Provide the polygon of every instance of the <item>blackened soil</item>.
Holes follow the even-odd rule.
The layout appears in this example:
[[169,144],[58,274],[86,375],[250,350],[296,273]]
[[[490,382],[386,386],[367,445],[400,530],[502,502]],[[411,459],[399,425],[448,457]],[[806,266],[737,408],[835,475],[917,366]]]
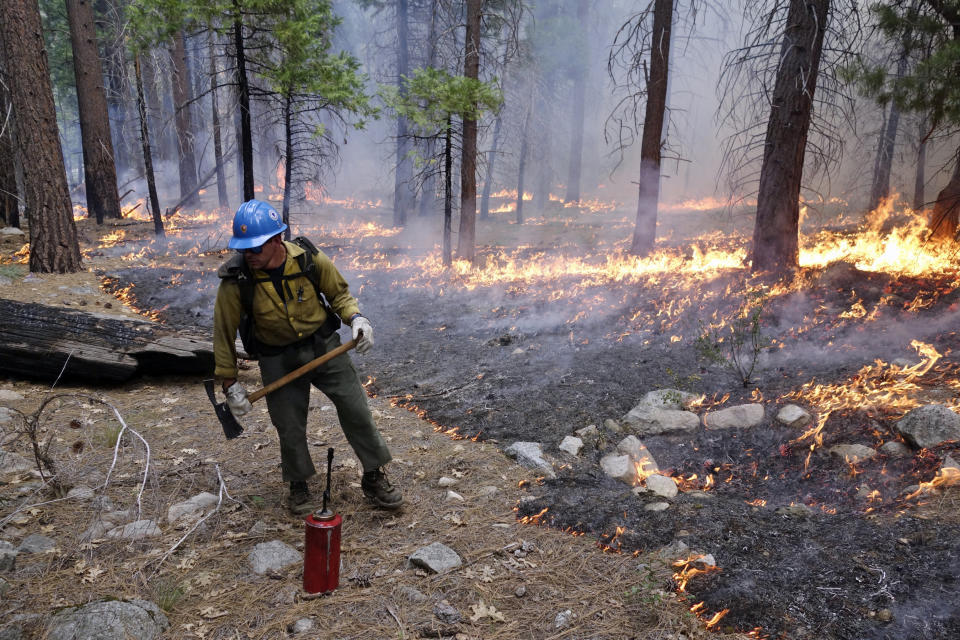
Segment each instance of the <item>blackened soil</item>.
[[[680,540],[696,552],[712,554],[721,570],[693,577],[685,588],[691,604],[704,601],[707,613],[730,609],[719,625],[785,638],[909,640],[960,637],[960,526],[947,497],[925,507],[902,498],[904,488],[932,478],[949,447],[900,460],[880,458],[854,468],[822,452],[835,443],[877,445],[892,438],[894,417],[872,408],[831,415],[822,447],[807,460],[808,443],[795,443],[798,433],[775,424],[773,417],[782,396],[810,380],[842,383],[875,359],[918,358],[908,345],[912,338],[932,343],[943,353],[956,346],[949,307],[957,297],[950,291],[930,309],[908,313],[901,308],[930,282],[860,282],[866,306],[881,304],[874,322],[839,317],[850,306],[853,283],[838,283],[771,300],[764,311],[764,332],[784,343],[765,355],[749,384],[698,357],[694,342],[702,318],[733,313],[737,300],[723,300],[713,309],[695,301],[691,312],[666,321],[662,312],[672,293],[665,288],[586,290],[559,300],[521,288],[466,293],[451,285],[443,293],[393,285],[404,277],[366,274],[360,300],[375,329],[376,347],[368,356],[354,358],[362,375],[374,378],[369,390],[418,410],[438,426],[506,444],[519,440],[542,442],[546,453],[565,463],[555,479],[530,487],[531,499],[520,504],[519,516],[536,516],[542,524],[585,532],[616,552],[653,551]],[[664,512],[643,509],[655,500],[601,474],[597,462],[623,435],[608,432],[575,463],[556,448],[574,429],[622,417],[647,390],[678,387],[707,395],[707,406],[729,395],[725,406],[750,401],[759,393],[768,409],[765,424],[746,431],[718,431],[702,428],[692,434],[643,438],[662,469],[685,478],[697,476]],[[171,325],[210,327],[215,274],[132,269],[110,274],[117,288],[131,281],[140,306],[158,309]],[[951,396],[931,377],[926,387]],[[712,474],[715,488],[697,491]],[[729,283],[714,281],[709,287],[720,291]],[[649,322],[626,323],[628,317],[649,318]],[[577,284],[556,282],[555,291]],[[870,501],[862,488],[878,491]]]

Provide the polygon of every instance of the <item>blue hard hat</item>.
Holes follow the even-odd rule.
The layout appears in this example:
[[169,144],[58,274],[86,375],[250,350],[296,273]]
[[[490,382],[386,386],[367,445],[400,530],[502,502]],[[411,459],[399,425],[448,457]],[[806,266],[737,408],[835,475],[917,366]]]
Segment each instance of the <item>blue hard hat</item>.
[[232,249],[247,249],[259,246],[263,244],[272,237],[286,230],[287,226],[282,220],[281,216],[268,202],[252,199],[241,204],[234,217],[233,224],[233,235],[227,246]]

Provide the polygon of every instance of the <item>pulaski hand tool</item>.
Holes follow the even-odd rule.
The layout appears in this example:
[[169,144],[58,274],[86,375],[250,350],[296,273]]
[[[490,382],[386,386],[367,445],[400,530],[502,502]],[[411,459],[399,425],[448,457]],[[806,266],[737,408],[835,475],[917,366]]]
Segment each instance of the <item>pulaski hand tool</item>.
[[342,517],[327,509],[327,505],[330,495],[331,471],[334,449],[328,447],[327,466],[327,480],[321,509],[308,516],[305,520],[305,535],[303,581],[303,591],[312,594],[330,593],[338,587],[340,564],[340,548]]
[[[248,399],[251,404],[275,390],[315,369],[336,357],[345,353],[356,346],[356,340],[350,341],[322,355],[260,389],[249,394]],[[204,384],[208,396],[214,407],[216,415],[223,428],[226,438],[231,439],[237,437],[243,432],[243,428],[236,419],[225,402],[216,402],[214,379],[206,379]]]

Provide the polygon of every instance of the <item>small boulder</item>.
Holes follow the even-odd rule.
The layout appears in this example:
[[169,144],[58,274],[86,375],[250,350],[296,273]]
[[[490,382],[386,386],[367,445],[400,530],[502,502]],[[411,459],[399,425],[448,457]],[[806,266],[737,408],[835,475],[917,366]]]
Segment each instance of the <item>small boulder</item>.
[[9,402],[21,400],[25,397],[21,394],[11,389],[0,389],[0,402]]
[[162,532],[153,520],[139,520],[125,525],[114,528],[107,532],[107,537],[134,540],[138,540],[160,536]]
[[909,412],[897,422],[896,427],[902,436],[913,446],[917,448],[930,448],[951,440],[960,440],[960,415],[943,405],[937,404],[931,404],[914,409]]
[[49,537],[38,534],[31,534],[22,540],[18,548],[21,553],[39,554],[48,552],[56,549],[57,545],[56,541]]
[[462,620],[462,614],[446,600],[442,600],[434,604],[433,613],[436,618],[443,623],[448,624],[456,624]]
[[670,504],[665,502],[652,502],[654,503],[649,503],[644,506],[644,511],[656,512],[660,512],[669,509]]
[[438,479],[438,486],[442,488],[447,488],[456,485],[458,481],[456,479],[444,476]]
[[21,473],[36,468],[35,463],[16,453],[0,450],[0,474],[8,474]]
[[582,439],[585,440],[597,438],[599,435],[599,431],[596,425],[592,424],[585,427],[575,430],[575,434]]
[[829,453],[842,458],[848,462],[854,464],[872,459],[877,456],[877,451],[868,446],[860,444],[839,444],[829,448]]
[[644,395],[639,404],[655,408],[681,410],[689,408],[701,396],[691,393],[674,389],[660,389],[651,391]]
[[294,548],[279,540],[271,541],[257,544],[248,555],[248,560],[254,572],[260,575],[273,571],[280,571],[294,564],[302,563],[302,555]]
[[0,406],[0,425],[12,423],[15,418],[18,414],[10,408]]
[[633,462],[639,464],[642,472],[647,473],[652,473],[659,470],[657,463],[653,456],[640,439],[635,436],[629,435],[622,439],[617,446],[617,451],[622,454],[630,456]]
[[67,494],[67,498],[79,500],[86,500],[91,499],[96,495],[93,489],[89,487],[80,485],[82,486],[76,486],[70,489]]
[[892,440],[884,443],[879,449],[879,452],[892,458],[900,458],[912,456],[912,452],[908,446],[901,442],[896,440]]
[[102,640],[152,640],[160,637],[169,626],[168,620],[158,606],[151,602],[135,599],[130,601],[120,600],[97,601],[78,607],[73,607],[61,610],[53,616],[47,626],[46,640],[75,640],[83,638]]
[[579,456],[580,452],[584,445],[582,438],[567,435],[564,438],[558,446],[559,449],[573,456]]
[[215,505],[219,502],[219,497],[204,491],[185,501],[171,505],[168,510],[167,517],[168,523],[173,524],[182,519],[198,517],[207,509]]
[[570,625],[576,616],[569,608],[560,612],[555,616],[554,623],[554,629],[564,629]]
[[555,474],[551,463],[544,458],[541,445],[540,443],[530,442],[515,442],[504,450],[507,456],[515,459],[522,466],[542,472],[550,478],[554,478]]
[[704,424],[710,429],[741,429],[753,427],[762,423],[764,418],[764,409],[762,404],[746,404],[731,407],[708,413],[704,416]]
[[803,408],[794,404],[789,404],[782,407],[777,413],[776,418],[780,423],[791,428],[802,428],[812,423],[813,418],[811,414]]
[[9,541],[0,541],[0,571],[13,571],[16,567],[16,559],[18,552]]
[[314,626],[314,622],[312,618],[300,618],[289,627],[289,631],[294,634],[301,634],[313,630]]
[[641,403],[636,406],[621,419],[633,431],[640,435],[656,435],[666,433],[695,431],[700,425],[700,418],[695,414],[688,411],[655,408]]
[[455,551],[439,542],[434,542],[432,544],[422,547],[409,556],[408,560],[411,565],[423,568],[432,573],[438,574],[447,572],[458,567],[462,564],[461,558]]
[[600,464],[601,468],[606,475],[610,477],[630,485],[634,484],[637,478],[637,474],[636,467],[629,455],[608,454],[600,460]]
[[667,498],[674,498],[678,493],[678,489],[677,485],[671,478],[658,474],[653,474],[645,478],[645,485],[649,490],[658,495]]

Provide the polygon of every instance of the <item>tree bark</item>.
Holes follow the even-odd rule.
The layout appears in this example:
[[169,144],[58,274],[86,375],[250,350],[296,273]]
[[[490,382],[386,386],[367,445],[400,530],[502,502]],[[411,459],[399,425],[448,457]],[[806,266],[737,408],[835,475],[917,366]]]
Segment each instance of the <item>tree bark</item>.
[[489,201],[493,179],[496,159],[498,151],[499,141],[502,128],[502,110],[496,117],[493,136],[492,145],[487,155],[487,172],[482,193],[480,212],[480,217],[483,221],[489,218]]
[[918,145],[914,186],[913,209],[918,212],[923,210],[926,206],[925,197],[925,169],[927,149],[927,125],[926,118],[922,118],[919,127]]
[[[20,227],[19,216],[18,187],[17,185],[13,115],[8,93],[4,84],[0,82],[0,225],[15,227]],[[6,72],[0,67],[0,75]]]
[[147,110],[142,77],[141,59],[139,54],[134,54],[134,60],[135,78],[140,127],[141,146],[148,190],[148,194],[152,217],[154,224],[156,236],[161,237],[165,235],[156,186],[152,157]]
[[3,9],[3,17],[0,21],[0,39],[12,106],[16,119],[19,163],[23,166],[25,215],[29,224],[30,247],[29,266],[31,272],[76,272],[82,268],[80,252],[67,184],[63,157],[60,145],[47,58],[39,9],[37,0],[6,0]]
[[452,168],[452,118],[448,114],[446,124],[444,155],[444,216],[442,242],[443,265],[449,267],[452,263]]
[[[890,183],[895,146],[899,123],[900,111],[895,101],[891,101],[889,113],[886,122],[880,144],[880,150],[871,192],[871,198],[868,208],[871,212],[878,207],[882,201],[890,195]],[[907,64],[907,56],[903,53],[898,62],[896,79],[902,78],[906,72]]]
[[524,120],[519,153],[517,188],[516,208],[515,209],[517,225],[522,224],[524,220],[523,212],[526,163],[528,152],[529,129],[532,116],[532,105],[528,107]]
[[[581,198],[580,189],[584,130],[585,108],[585,100],[588,60],[585,54],[589,49],[583,36],[583,43],[582,56],[573,62],[574,67],[573,72],[574,81],[572,89],[573,105],[571,123],[571,139],[566,196],[565,203],[578,203]],[[577,22],[586,34],[587,24],[590,0],[579,0],[577,8]]]
[[225,209],[229,208],[229,203],[223,158],[221,125],[218,102],[218,69],[212,29],[209,44],[210,89],[211,101],[211,116],[213,132],[215,161],[217,180],[218,201],[219,207]]
[[638,182],[638,203],[636,219],[630,250],[631,254],[645,256],[653,250],[655,244],[658,209],[662,144],[668,88],[670,43],[672,26],[673,0],[656,0],[654,7],[650,67],[640,158],[640,172]]
[[239,0],[233,0],[234,17],[234,43],[236,62],[236,71],[239,101],[240,135],[238,153],[242,167],[243,201],[255,199],[254,185],[252,135],[250,111],[250,101],[249,84],[246,67],[246,57],[244,49],[243,26],[242,14]]
[[[407,222],[408,216],[414,205],[415,197],[412,189],[413,177],[412,158],[409,158],[410,144],[407,119],[402,115],[397,118],[396,162],[395,177],[393,222],[394,227],[404,226]],[[409,29],[408,0],[398,0],[396,12],[398,35],[397,62],[397,83],[401,98],[405,93],[404,77],[409,74],[409,50],[408,35]]]
[[290,200],[291,194],[293,173],[292,169],[294,160],[292,124],[292,100],[289,94],[285,97],[283,110],[285,150],[284,155],[284,180],[282,210],[282,220],[287,226],[284,233],[284,239],[289,240],[291,236],[290,223]]
[[[475,259],[476,210],[477,201],[476,184],[477,133],[477,120],[464,117],[462,135],[461,184],[461,203],[458,242],[458,257],[471,262]],[[468,78],[479,79],[480,25],[483,0],[467,0],[467,11],[464,68],[464,76]]]
[[83,156],[85,186],[88,212],[101,225],[105,218],[121,218],[121,213],[106,97],[103,85],[103,76],[97,47],[93,8],[88,0],[66,0],[66,5],[71,38]]
[[955,239],[957,228],[960,221],[960,149],[958,149],[955,160],[954,171],[947,185],[938,193],[930,221],[930,239],[937,241],[947,241]]
[[[178,141],[179,161],[178,165],[181,197],[195,190],[198,181],[191,116],[192,95],[183,31],[178,29],[173,36],[173,45],[170,52],[173,62],[173,73],[172,84],[175,114],[175,124]],[[189,205],[197,205],[199,198],[190,200]]]
[[829,0],[790,0],[788,13],[768,122],[758,195],[757,211],[753,239],[752,272],[772,272],[781,276],[793,271],[798,266],[799,204],[805,149],[829,8]]

